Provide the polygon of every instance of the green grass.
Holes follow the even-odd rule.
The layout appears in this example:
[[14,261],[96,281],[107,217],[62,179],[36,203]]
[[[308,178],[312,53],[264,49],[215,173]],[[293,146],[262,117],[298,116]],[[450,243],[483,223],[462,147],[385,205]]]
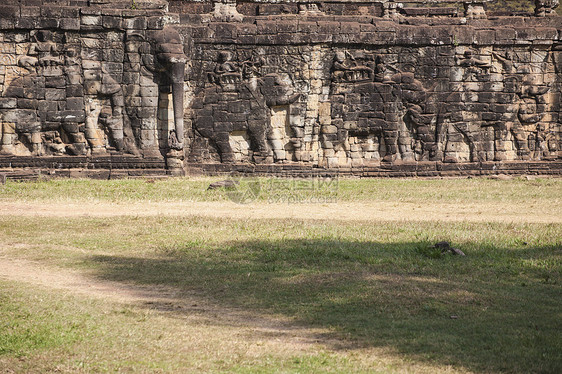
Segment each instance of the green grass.
[[[398,225],[387,223],[340,224],[324,222],[260,220],[234,221],[206,218],[125,218],[112,219],[111,225],[104,219],[45,219],[12,218],[0,220],[4,241],[28,242],[33,248],[17,255],[45,262],[80,269],[102,279],[156,286],[165,285],[184,291],[194,291],[219,304],[261,314],[283,315],[302,325],[327,329],[344,349],[388,347],[411,360],[484,372],[555,372],[562,367],[562,345],[558,334],[561,327],[561,280],[562,236],[558,225],[403,223]],[[466,257],[442,256],[430,258],[418,250],[441,239],[450,240],[467,253]],[[17,349],[4,349],[4,354],[32,347],[38,349],[60,345],[73,346],[71,335],[62,341],[31,340]],[[60,326],[55,323],[50,328],[59,335]],[[25,336],[28,330],[22,325],[20,332]],[[17,313],[10,318],[18,321]]]
[[[532,180],[518,178],[508,182],[481,178],[440,180],[396,179],[349,179],[343,178],[331,180],[313,179],[299,181],[271,178],[260,178],[256,179],[243,179],[239,190],[243,190],[253,183],[257,183],[257,202],[286,202],[286,200],[276,200],[277,197],[314,197],[322,199],[331,198],[340,202],[357,202],[378,200],[387,201],[424,203],[437,201],[451,203],[463,203],[468,201],[485,202],[519,202],[532,201],[536,203],[555,204],[562,205],[562,181],[558,179],[539,178]],[[105,181],[82,179],[56,179],[35,183],[20,183],[8,181],[4,186],[0,186],[0,201],[36,201],[59,202],[94,201],[127,203],[132,202],[178,202],[201,201],[229,201],[232,190],[227,189],[207,190],[208,185],[222,178],[172,178],[149,183],[143,179],[130,179]]]
[[[0,282],[2,290],[0,297],[0,332],[0,356],[7,355],[18,357],[24,356],[29,351],[35,349],[44,349],[71,344],[81,339],[81,331],[84,325],[84,321],[89,318],[85,315],[76,315],[70,312],[65,300],[55,300],[52,304],[50,310],[46,310],[40,306],[43,301],[42,295],[30,295],[20,291],[13,285],[6,282]],[[60,317],[62,313],[66,317],[64,323]]]
[[[233,219],[190,216],[121,216],[109,218],[75,217],[30,217],[0,216],[1,255],[32,261],[62,273],[72,270],[96,280],[176,290],[178,307],[160,302],[131,304],[95,299],[7,281],[0,282],[0,367],[25,372],[109,372],[116,371],[155,372],[447,372],[514,372],[559,373],[562,369],[562,230],[560,224],[426,221],[406,220],[400,222],[267,219]],[[465,201],[517,204],[529,200],[560,206],[560,180],[456,180],[340,180],[337,197],[345,201],[410,201],[426,204],[439,199],[462,207]],[[107,181],[63,180],[25,184],[7,183],[1,201],[79,202],[90,199],[131,202],[188,200],[223,201],[225,191],[204,191],[211,179],[172,179],[150,183],[140,180]],[[303,350],[278,340],[284,335],[260,330],[252,318],[286,321],[297,330],[309,331],[318,342]],[[439,254],[430,248],[433,243],[446,240],[466,253],[465,257]],[[184,295],[194,295],[206,309],[180,307]],[[223,319],[223,310],[242,312],[243,321]],[[267,194],[257,204],[265,205]]]

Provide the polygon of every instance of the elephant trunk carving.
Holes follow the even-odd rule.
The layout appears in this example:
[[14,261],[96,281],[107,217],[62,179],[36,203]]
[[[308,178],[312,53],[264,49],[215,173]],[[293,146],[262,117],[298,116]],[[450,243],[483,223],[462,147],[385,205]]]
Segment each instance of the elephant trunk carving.
[[172,92],[174,120],[174,129],[169,131],[169,144],[170,148],[178,150],[183,149],[184,133],[184,77],[187,59],[184,53],[182,40],[178,32],[171,27],[165,27],[164,29],[157,32],[154,37],[158,70],[164,74],[166,82],[170,84]]
[[172,71],[172,90],[173,106],[174,120],[175,132],[177,137],[177,141],[180,146],[183,145],[184,129],[184,114],[183,110],[184,106],[184,87],[183,76],[185,68],[185,62],[177,62],[173,64]]

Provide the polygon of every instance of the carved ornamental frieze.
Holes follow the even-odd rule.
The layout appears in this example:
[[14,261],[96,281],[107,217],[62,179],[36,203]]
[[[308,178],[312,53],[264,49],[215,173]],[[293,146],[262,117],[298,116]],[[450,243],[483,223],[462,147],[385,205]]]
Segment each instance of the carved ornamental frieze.
[[60,0],[57,4],[34,0],[26,4],[0,6],[0,164],[9,166],[16,160],[26,166],[48,161],[51,168],[59,160],[93,160],[102,167],[112,160],[141,169],[150,163],[180,175],[196,164],[295,165],[305,168],[338,168],[383,167],[431,163],[435,165],[557,161],[561,158],[560,96],[562,85],[562,44],[558,41],[562,20],[556,15],[557,1],[536,1],[527,15],[497,15],[484,8],[487,1],[465,0],[456,10],[437,6],[452,4],[452,0],[434,0],[425,8],[410,8],[391,1],[369,2],[253,2],[137,1],[135,10],[124,2]]

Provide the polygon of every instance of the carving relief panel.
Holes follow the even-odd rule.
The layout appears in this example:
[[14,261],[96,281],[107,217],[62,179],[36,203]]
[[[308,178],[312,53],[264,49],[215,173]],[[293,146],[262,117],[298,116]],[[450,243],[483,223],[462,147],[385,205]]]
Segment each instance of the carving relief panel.
[[9,34],[9,43],[0,43],[1,81],[0,113],[2,124],[0,152],[4,155],[81,155],[104,156],[112,153],[161,158],[165,156],[169,163],[183,159],[183,100],[186,57],[183,52],[184,43],[176,30],[164,29],[125,34],[122,30],[83,33],[43,30]]
[[[259,18],[247,14],[236,22],[216,22],[212,16],[164,17],[160,10],[81,17],[79,24],[65,19],[60,28],[52,26],[29,31],[15,24],[0,31],[0,155],[5,156],[62,156],[107,157],[114,154],[133,159],[150,159],[180,171],[186,158],[191,162],[273,164],[294,163],[311,166],[346,167],[433,162],[443,163],[558,160],[561,154],[560,93],[562,86],[562,48],[557,43],[557,18],[546,18],[533,24],[551,25],[544,31],[501,25],[491,37],[482,25],[495,25],[492,19],[434,26],[399,18],[373,22],[364,17],[357,20],[325,18],[333,5],[319,11],[311,4],[298,15],[296,5],[292,12],[298,22],[287,21],[275,15]],[[558,1],[538,1],[538,15],[551,15]],[[173,20],[184,24],[163,26]]]

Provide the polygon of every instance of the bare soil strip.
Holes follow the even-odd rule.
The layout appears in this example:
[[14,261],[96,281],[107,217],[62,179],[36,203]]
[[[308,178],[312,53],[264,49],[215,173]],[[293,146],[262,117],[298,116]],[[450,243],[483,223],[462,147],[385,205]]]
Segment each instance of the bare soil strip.
[[155,215],[172,216],[197,216],[238,219],[298,219],[352,221],[451,221],[537,223],[562,223],[562,207],[557,205],[544,206],[532,201],[525,204],[501,203],[434,203],[430,204],[381,201],[377,202],[351,203],[346,202],[323,204],[277,204],[259,203],[242,205],[231,202],[178,202],[170,203],[162,202],[122,203],[100,202],[24,202],[10,201],[0,203],[0,216],[75,217],[151,216]]
[[144,286],[98,279],[86,276],[74,270],[48,267],[40,263],[27,260],[8,258],[3,255],[0,247],[0,280],[14,281],[80,296],[127,304],[189,319],[193,323],[213,324],[227,326],[243,330],[237,332],[246,335],[256,334],[262,338],[268,336],[275,340],[276,344],[291,344],[291,348],[306,349],[312,344],[323,344],[336,345],[337,341],[327,338],[326,331],[322,331],[299,326],[279,316],[272,316],[260,315],[218,305],[196,294],[164,286]]

